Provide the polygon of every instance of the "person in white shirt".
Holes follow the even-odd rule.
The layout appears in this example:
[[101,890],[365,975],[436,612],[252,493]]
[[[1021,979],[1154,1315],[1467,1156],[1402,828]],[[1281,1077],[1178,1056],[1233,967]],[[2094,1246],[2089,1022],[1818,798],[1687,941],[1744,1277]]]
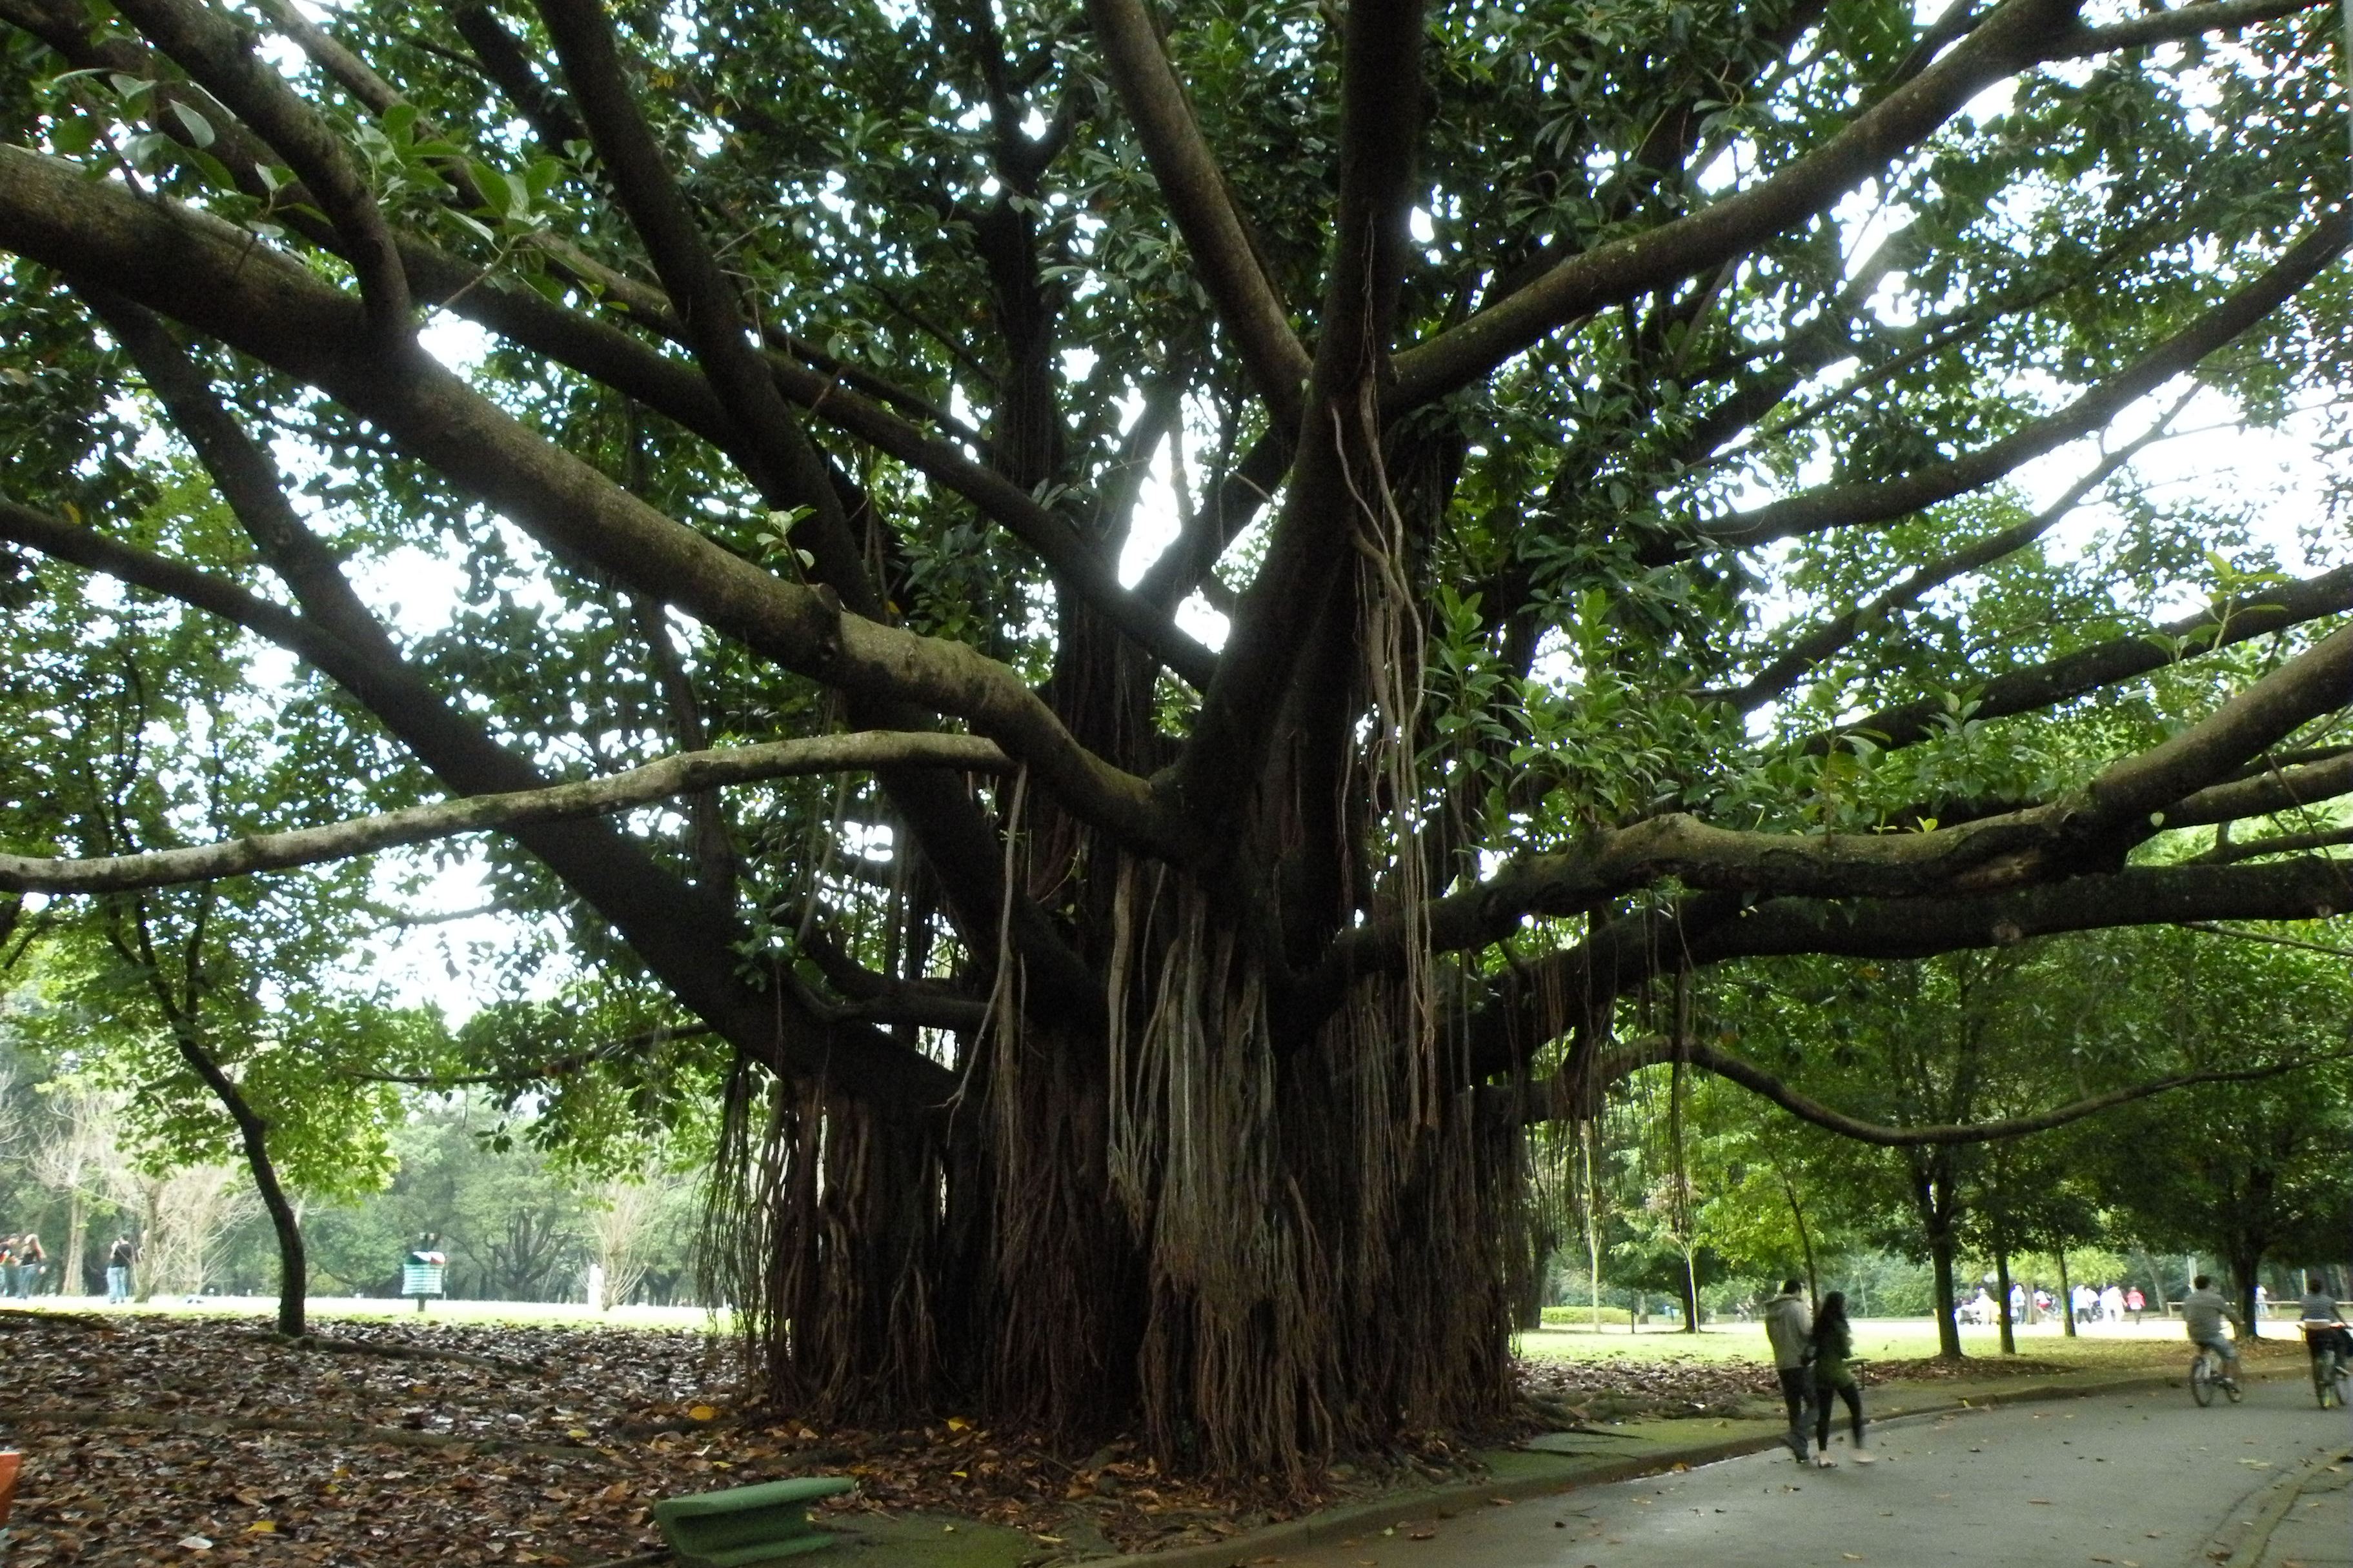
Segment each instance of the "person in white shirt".
[[2125,1306],[2123,1292],[2117,1285],[2110,1284],[2101,1293],[2099,1298],[2103,1320],[2112,1323],[2120,1323],[2124,1321]]
[[1806,1417],[1811,1396],[1812,1375],[1807,1361],[1812,1325],[1809,1305],[1800,1292],[1800,1281],[1793,1278],[1784,1281],[1779,1294],[1768,1300],[1762,1310],[1765,1327],[1775,1357],[1777,1375],[1785,1401],[1789,1425],[1784,1442],[1793,1449],[1800,1465],[1807,1461]]

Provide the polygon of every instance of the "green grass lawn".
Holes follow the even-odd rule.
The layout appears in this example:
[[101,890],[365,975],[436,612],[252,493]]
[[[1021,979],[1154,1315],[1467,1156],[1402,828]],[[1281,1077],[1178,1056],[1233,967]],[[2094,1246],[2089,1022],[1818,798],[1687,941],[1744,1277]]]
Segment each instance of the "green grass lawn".
[[[433,1300],[420,1315],[413,1300],[375,1298],[311,1297],[306,1311],[313,1321],[412,1321],[535,1327],[570,1327],[707,1332],[730,1327],[730,1317],[694,1307],[626,1306],[597,1314],[580,1303],[544,1303]],[[110,1313],[125,1311],[200,1316],[275,1318],[275,1298],[208,1296],[193,1300],[160,1295],[125,1308],[107,1308],[100,1298],[46,1296],[11,1302],[11,1306],[39,1310]]]
[[[1530,1357],[1683,1359],[1767,1363],[1771,1357],[1761,1323],[1706,1324],[1697,1335],[1662,1326],[1648,1326],[1639,1331],[1549,1328],[1519,1335],[1520,1352]],[[2189,1355],[2180,1323],[2147,1317],[2140,1325],[2092,1326],[2069,1339],[2057,1322],[2019,1328],[2016,1342],[2021,1357],[2089,1370],[2171,1366]],[[1936,1355],[1938,1346],[1933,1319],[1858,1319],[1853,1324],[1856,1356],[1872,1361],[1902,1361]],[[1964,1327],[1960,1334],[1965,1355],[1990,1358],[2000,1355],[1998,1329]],[[2292,1324],[2272,1325],[2267,1340],[2296,1346]]]

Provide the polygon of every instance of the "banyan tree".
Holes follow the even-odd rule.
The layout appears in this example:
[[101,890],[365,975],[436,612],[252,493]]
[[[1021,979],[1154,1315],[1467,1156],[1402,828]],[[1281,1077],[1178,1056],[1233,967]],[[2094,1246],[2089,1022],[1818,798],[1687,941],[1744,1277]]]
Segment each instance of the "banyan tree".
[[1082,1433],[1133,1424],[1163,1457],[1257,1476],[1504,1406],[1528,1120],[1582,1115],[1610,1076],[1671,1058],[1779,1086],[1690,1027],[1690,974],[1748,954],[1915,955],[2120,923],[2312,919],[2352,902],[2326,803],[2352,792],[2353,571],[2214,486],[2149,489],[2140,464],[2184,428],[2284,424],[2327,450],[2347,384],[2347,116],[2331,72],[2340,13],[2314,0],[1526,0],[1524,4],[626,0],[0,0],[0,512],[20,616],[69,581],[84,608],[173,600],[237,628],[290,748],[332,730],[374,761],[344,787],[276,802],[222,842],[88,843],[17,821],[6,885],[55,900],[251,874],[480,831],[501,901],[562,921],[583,984],[637,998],[638,1029],[493,1045],[502,1081],[556,1100],[593,1079],[659,1101],[692,1052],[724,1093],[710,1241],[770,1394],[798,1408],[881,1417],[955,1409]]

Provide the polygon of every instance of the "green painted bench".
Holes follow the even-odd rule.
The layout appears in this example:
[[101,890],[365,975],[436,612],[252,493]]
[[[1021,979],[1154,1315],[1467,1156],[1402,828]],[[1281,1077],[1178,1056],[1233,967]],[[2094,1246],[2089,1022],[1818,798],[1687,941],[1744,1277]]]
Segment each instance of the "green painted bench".
[[852,1490],[856,1482],[843,1477],[818,1477],[774,1481],[736,1489],[670,1499],[656,1503],[651,1513],[682,1568],[746,1568],[816,1550],[829,1544],[835,1537],[810,1528],[807,1506],[817,1500]]

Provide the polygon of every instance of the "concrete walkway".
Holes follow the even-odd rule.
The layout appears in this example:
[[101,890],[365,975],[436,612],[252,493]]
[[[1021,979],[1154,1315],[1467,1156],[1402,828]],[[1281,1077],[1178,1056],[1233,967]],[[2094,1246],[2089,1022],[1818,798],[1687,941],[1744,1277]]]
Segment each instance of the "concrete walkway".
[[2230,1568],[2347,1568],[2353,1563],[2353,1504],[2348,1503],[2348,1486],[2353,1486],[2353,1463],[2340,1460],[2284,1479],[2269,1503],[2257,1513],[2229,1561]]
[[[1851,1563],[2110,1563],[2123,1568],[2187,1568],[2236,1556],[2233,1530],[2252,1550],[2241,1568],[2348,1563],[2343,1490],[2303,1492],[2303,1481],[2335,1475],[2321,1467],[2353,1447],[2353,1424],[2342,1411],[2319,1412],[2297,1379],[2253,1383],[2244,1404],[2200,1410],[2175,1388],[1952,1414],[1883,1426],[1872,1440],[1882,1463],[1855,1466],[1841,1436],[1836,1469],[1801,1468],[1785,1453],[1747,1457],[1641,1480],[1587,1488],[1443,1519],[1408,1520],[1336,1542],[1234,1558],[1261,1568],[1842,1568]],[[2266,1500],[2291,1477],[2298,1489],[2263,1543],[2250,1533]]]

